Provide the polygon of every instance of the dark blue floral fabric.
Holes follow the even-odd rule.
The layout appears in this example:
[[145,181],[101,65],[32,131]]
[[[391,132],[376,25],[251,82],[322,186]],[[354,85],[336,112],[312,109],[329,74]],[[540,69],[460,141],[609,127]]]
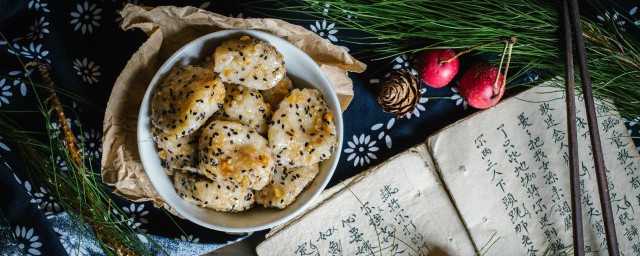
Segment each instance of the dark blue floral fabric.
[[[120,18],[118,11],[127,3],[157,5],[195,6],[225,15],[237,17],[263,17],[263,14],[248,11],[244,5],[231,1],[218,1],[80,0],[28,0],[22,1],[0,0],[0,110],[34,110],[34,94],[26,78],[34,71],[22,69],[18,57],[24,61],[37,60],[51,65],[53,78],[57,85],[86,99],[85,103],[66,98],[62,100],[75,114],[67,120],[74,128],[78,140],[85,145],[87,155],[99,162],[101,155],[102,125],[104,110],[116,78],[130,57],[147,38],[141,31],[123,31],[119,26]],[[384,75],[393,69],[412,68],[412,56],[399,55],[392,60],[374,61],[365,57],[359,59],[368,65],[367,71],[361,74],[349,74],[354,82],[355,97],[343,116],[346,121],[342,156],[330,186],[354,175],[424,140],[432,133],[474,112],[460,96],[457,87],[457,78],[448,86],[438,89],[423,86],[417,108],[400,119],[384,113],[375,100],[377,86]],[[47,191],[38,184],[33,184],[13,149],[0,136],[0,255],[90,255],[103,254],[94,238],[77,236],[66,213]],[[245,237],[241,235],[231,235],[206,229],[187,221],[173,217],[149,203],[135,203],[112,196],[130,220],[128,224],[149,235],[173,255],[197,255]],[[344,39],[358,35],[358,31],[343,30],[333,21],[320,17],[313,21],[289,20],[352,52],[373,45],[351,44]],[[598,17],[602,22],[614,20],[621,26],[640,26],[640,14],[637,1],[619,0],[620,7],[631,20],[621,19],[620,13],[612,11],[603,13]],[[26,113],[15,117],[24,127],[45,127],[56,130],[61,126],[56,122],[47,123]],[[630,135],[640,136],[640,117],[625,118]],[[58,156],[55,161],[59,168],[66,168]],[[325,12],[337,11],[330,5],[324,5]],[[536,76],[531,74],[521,79],[535,80]],[[166,225],[175,221],[178,225]]]

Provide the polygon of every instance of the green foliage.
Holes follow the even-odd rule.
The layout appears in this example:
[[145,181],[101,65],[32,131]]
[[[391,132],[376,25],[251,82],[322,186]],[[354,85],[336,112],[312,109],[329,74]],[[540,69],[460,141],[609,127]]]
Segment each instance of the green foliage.
[[[339,23],[343,28],[364,31],[369,35],[349,39],[355,43],[364,42],[372,46],[364,50],[366,56],[384,59],[391,58],[403,53],[414,53],[425,49],[438,48],[462,49],[495,40],[504,36],[512,36],[518,38],[518,43],[514,45],[511,66],[516,77],[530,70],[545,70],[545,79],[557,76],[564,76],[564,57],[560,39],[561,31],[560,25],[561,2],[537,0],[487,0],[479,1],[457,0],[314,0],[266,0],[271,6],[284,5],[283,8],[270,7],[265,9],[275,12],[282,11],[293,14],[302,14],[318,19],[326,19]],[[640,114],[640,41],[617,24],[619,21],[607,20],[603,24],[599,24],[595,14],[602,14],[606,11],[599,2],[593,2],[591,6],[581,5],[583,34],[585,39],[590,73],[593,83],[594,94],[608,100],[612,101],[624,116],[634,117]],[[501,44],[478,49],[479,53],[501,53]],[[595,13],[586,13],[587,9],[595,9]],[[372,44],[370,39],[378,40]]]
[[[66,123],[66,120],[60,120],[55,110],[56,107],[64,108],[60,105],[56,106],[56,101],[52,100],[58,93],[72,97],[77,100],[82,101],[78,96],[69,92],[55,88],[51,85],[35,83],[29,77],[26,83],[30,85],[36,102],[35,111],[30,110],[22,111],[0,111],[0,136],[18,156],[26,168],[28,176],[32,183],[41,185],[54,197],[56,201],[68,214],[76,231],[83,236],[90,237],[95,236],[104,251],[108,255],[129,255],[133,254],[148,255],[147,246],[140,240],[142,235],[154,246],[163,251],[160,245],[128,224],[131,220],[109,197],[109,188],[101,181],[101,177],[92,168],[92,159],[80,145],[78,152],[82,158],[81,163],[75,162],[72,156],[75,147],[68,147],[69,144],[62,129],[53,130],[49,124],[55,122],[59,124]],[[29,128],[23,127],[16,121],[15,114],[23,115],[27,114],[40,119],[40,125],[30,124]],[[67,170],[62,170],[55,160],[59,156]],[[18,56],[18,60],[25,71],[28,69]],[[43,90],[47,95],[42,98]],[[75,140],[73,134],[68,135]],[[2,38],[6,40],[1,33]]]

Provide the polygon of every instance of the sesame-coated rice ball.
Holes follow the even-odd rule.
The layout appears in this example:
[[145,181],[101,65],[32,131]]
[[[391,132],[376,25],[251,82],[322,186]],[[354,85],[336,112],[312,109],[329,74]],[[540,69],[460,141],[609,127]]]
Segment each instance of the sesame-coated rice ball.
[[243,36],[239,38],[226,41],[216,48],[214,55],[215,66],[214,70],[221,78],[223,82],[228,83],[240,84],[250,88],[261,90],[272,88],[285,76],[286,72],[284,64],[284,57],[277,50],[274,46],[263,40],[247,36]]
[[233,121],[246,125],[255,129],[260,135],[266,135],[269,120],[272,113],[271,106],[263,101],[263,97],[258,90],[245,87],[246,86],[232,84],[228,84],[226,87],[226,94],[222,108],[214,114],[214,119],[218,120]]
[[152,99],[151,106],[151,121],[154,126],[174,138],[182,137],[190,134],[196,130],[206,122],[221,106],[224,98],[225,92],[224,85],[219,78],[214,76],[212,71],[196,66],[186,66],[172,69],[168,75],[158,87]]
[[267,144],[267,140],[259,134],[252,128],[236,122],[215,120],[206,125],[203,129],[199,144],[199,156],[200,162],[199,167],[206,177],[210,179],[219,181],[227,179],[236,182],[241,186],[250,188],[256,190],[263,188],[269,181],[273,172],[275,162]]
[[318,173],[319,169],[318,163],[310,166],[294,168],[276,168],[272,179],[269,185],[268,185],[261,190],[255,192],[255,198],[256,202],[266,207],[273,207],[282,209],[294,202],[297,197],[307,185],[311,183]]
[[174,176],[174,186],[180,197],[199,206],[213,209],[219,211],[237,212],[246,210],[252,207],[254,202],[254,195],[251,189],[239,186],[237,183],[227,180],[215,181],[210,180],[199,175],[183,172],[176,172]]
[[322,98],[322,94],[317,89],[294,89],[291,94],[282,100],[279,105],[278,109],[274,112],[268,133],[269,144],[276,159],[277,166],[286,167],[294,167],[309,166],[329,158],[334,151],[337,142],[336,133],[336,129],[331,112]]
[[198,130],[189,135],[179,138],[173,138],[156,128],[153,128],[153,138],[159,148],[158,155],[162,162],[162,164],[168,174],[172,175],[175,171],[180,170],[198,173],[200,172],[197,168],[198,160],[198,141],[200,134],[200,130]]

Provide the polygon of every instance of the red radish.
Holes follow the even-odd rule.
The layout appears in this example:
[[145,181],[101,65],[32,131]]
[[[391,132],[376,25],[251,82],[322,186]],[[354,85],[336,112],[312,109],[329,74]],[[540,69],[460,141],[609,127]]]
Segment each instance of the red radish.
[[473,65],[464,73],[459,83],[459,89],[460,93],[466,102],[472,107],[480,109],[485,109],[494,106],[504,94],[505,88],[502,88],[503,80],[504,76],[501,73],[496,86],[495,83],[499,69],[487,62],[481,62]]
[[459,68],[459,61],[457,57],[447,62],[441,62],[455,56],[455,51],[448,49],[434,49],[421,52],[418,57],[418,63],[417,65],[421,80],[431,87],[436,88],[442,87],[450,83],[457,73]]

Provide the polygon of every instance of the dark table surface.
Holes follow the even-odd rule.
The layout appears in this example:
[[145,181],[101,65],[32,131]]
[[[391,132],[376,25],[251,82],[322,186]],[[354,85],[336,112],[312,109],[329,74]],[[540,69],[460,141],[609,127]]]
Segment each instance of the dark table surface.
[[[103,114],[115,79],[131,56],[146,39],[146,35],[140,31],[124,31],[120,29],[118,10],[127,2],[155,6],[160,5],[195,6],[225,15],[237,17],[263,17],[258,14],[248,12],[232,1],[149,1],[73,0],[63,1],[41,0],[11,1],[0,0],[0,31],[6,39],[0,39],[0,110],[18,110],[33,109],[33,93],[25,82],[26,75],[16,58],[46,62],[53,67],[53,77],[57,85],[80,95],[98,107],[87,106],[70,99],[63,99],[63,103],[71,107],[77,113],[84,132],[74,134],[87,145],[88,153],[96,159],[100,159]],[[400,119],[384,113],[374,100],[377,82],[385,74],[394,69],[412,66],[412,56],[400,55],[392,60],[374,61],[365,57],[359,59],[368,65],[367,71],[361,74],[349,74],[354,82],[355,96],[349,108],[344,112],[345,132],[342,156],[329,186],[354,175],[426,139],[430,134],[474,112],[459,96],[456,86],[457,78],[448,86],[438,89],[423,87],[419,104],[415,111]],[[46,190],[29,180],[22,163],[16,160],[14,153],[0,138],[0,254],[57,255],[91,255],[101,253],[96,243],[90,239],[78,239],[70,226],[68,217]],[[170,222],[169,216],[149,203],[135,203],[113,196],[118,204],[132,220],[130,224],[149,234],[176,255],[188,255],[209,252],[228,242],[245,237],[226,234],[206,229],[184,220],[175,219],[184,232]],[[312,21],[292,21],[351,51],[372,46],[351,44],[342,40],[359,32],[339,29],[333,21],[320,18]],[[260,232],[242,243],[228,248],[216,254],[246,254],[260,240],[265,232]],[[638,1],[617,1],[632,19],[640,18],[637,12]],[[636,136],[640,135],[640,120],[636,117],[626,117],[629,133]],[[35,126],[49,125],[26,115],[18,118],[24,123]],[[602,13],[603,19],[618,18],[614,15]],[[629,22],[624,26],[639,26],[640,22]],[[327,6],[327,13],[335,10]],[[534,75],[522,79],[536,79]]]

